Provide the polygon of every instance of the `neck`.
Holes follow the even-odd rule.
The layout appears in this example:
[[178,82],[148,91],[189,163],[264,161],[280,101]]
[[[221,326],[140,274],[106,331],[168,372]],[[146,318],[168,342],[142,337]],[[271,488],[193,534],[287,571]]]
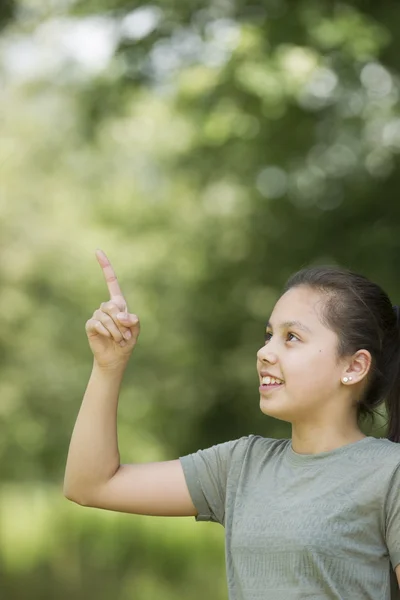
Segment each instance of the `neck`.
[[360,440],[367,437],[358,427],[344,430],[336,428],[332,426],[328,427],[305,427],[292,425],[292,447],[294,451],[300,454],[315,454],[330,451],[340,447]]

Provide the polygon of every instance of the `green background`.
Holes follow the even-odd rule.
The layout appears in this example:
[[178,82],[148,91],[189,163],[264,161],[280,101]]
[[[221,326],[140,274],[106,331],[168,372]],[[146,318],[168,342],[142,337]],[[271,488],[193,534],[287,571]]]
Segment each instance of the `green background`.
[[[4,0],[0,6],[0,429],[0,592],[3,599],[87,598],[129,600],[226,598],[223,531],[219,525],[195,523],[194,519],[156,518],[118,514],[76,506],[62,497],[62,481],[69,440],[93,362],[83,325],[108,294],[94,252],[98,246],[109,254],[131,309],[141,318],[141,338],[124,378],[119,410],[119,439],[122,462],[165,460],[251,433],[274,437],[290,437],[289,424],[265,417],[259,410],[256,352],[263,342],[264,325],[288,275],[308,264],[340,264],[369,276],[388,292],[394,304],[400,302],[399,266],[400,252],[399,154],[400,150],[400,4],[396,2],[239,1],[134,3],[121,0]],[[382,413],[372,433],[383,437],[386,417]]]

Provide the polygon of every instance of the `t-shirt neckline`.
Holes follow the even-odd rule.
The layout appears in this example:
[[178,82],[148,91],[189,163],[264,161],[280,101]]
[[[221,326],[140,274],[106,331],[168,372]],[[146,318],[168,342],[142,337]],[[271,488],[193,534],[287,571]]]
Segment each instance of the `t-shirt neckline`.
[[292,447],[292,441],[290,438],[287,448],[286,459],[291,465],[305,466],[316,465],[320,466],[325,463],[339,456],[348,455],[354,451],[359,449],[359,447],[369,443],[371,440],[376,439],[372,436],[367,436],[359,440],[339,447],[329,451],[315,454],[301,454],[294,451]]

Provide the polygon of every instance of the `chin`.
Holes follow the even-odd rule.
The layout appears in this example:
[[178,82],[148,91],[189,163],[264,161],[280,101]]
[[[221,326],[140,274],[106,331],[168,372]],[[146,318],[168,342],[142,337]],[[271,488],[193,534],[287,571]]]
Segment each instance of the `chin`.
[[286,412],[281,402],[275,402],[271,399],[262,397],[260,399],[260,409],[262,413],[268,416],[274,417],[274,418],[288,422],[292,422],[293,416]]

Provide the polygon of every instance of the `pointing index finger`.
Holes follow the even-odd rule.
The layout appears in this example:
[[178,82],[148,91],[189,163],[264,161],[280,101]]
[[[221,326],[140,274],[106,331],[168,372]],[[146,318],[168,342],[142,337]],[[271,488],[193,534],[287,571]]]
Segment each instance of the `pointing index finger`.
[[110,262],[105,253],[101,250],[97,248],[96,253],[97,259],[102,269],[110,295],[110,298],[121,297],[123,298],[123,294],[120,288],[116,275],[112,266]]

